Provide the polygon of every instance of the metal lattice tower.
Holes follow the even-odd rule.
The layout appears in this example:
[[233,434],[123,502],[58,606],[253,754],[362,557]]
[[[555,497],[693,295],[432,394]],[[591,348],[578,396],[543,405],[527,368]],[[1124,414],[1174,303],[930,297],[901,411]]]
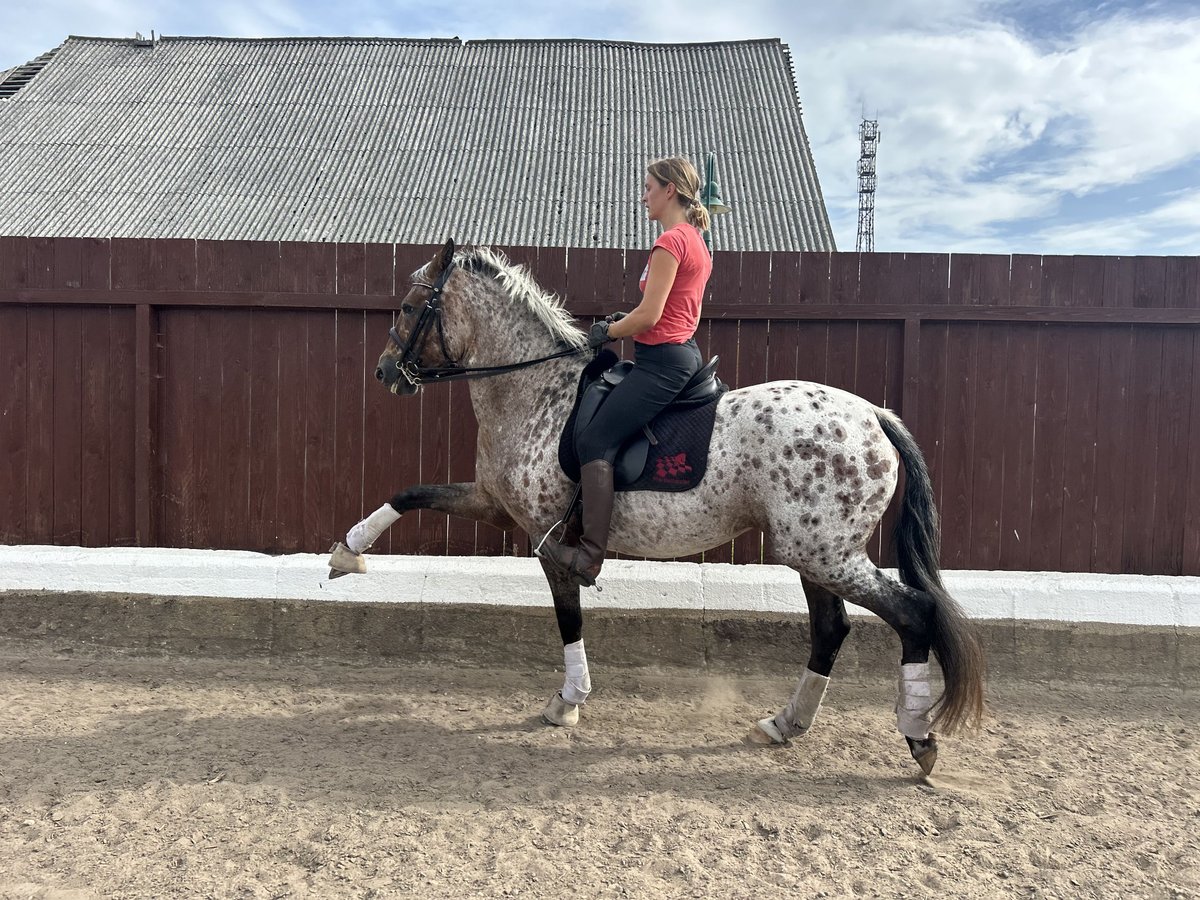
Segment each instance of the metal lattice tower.
[[860,142],[861,150],[858,165],[858,182],[859,204],[858,229],[856,245],[856,252],[874,252],[874,221],[876,178],[876,155],[880,134],[877,120],[868,120],[864,119],[860,126]]

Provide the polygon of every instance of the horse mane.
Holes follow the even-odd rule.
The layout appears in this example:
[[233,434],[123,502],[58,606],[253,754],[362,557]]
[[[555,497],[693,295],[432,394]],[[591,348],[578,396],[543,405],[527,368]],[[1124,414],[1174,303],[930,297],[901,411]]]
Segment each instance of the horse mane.
[[456,255],[456,263],[469,271],[484,274],[497,279],[511,297],[525,303],[556,340],[573,347],[582,347],[586,341],[586,335],[575,323],[575,319],[565,307],[561,298],[552,292],[546,291],[539,286],[525,266],[513,263],[500,251],[485,246],[465,249]]

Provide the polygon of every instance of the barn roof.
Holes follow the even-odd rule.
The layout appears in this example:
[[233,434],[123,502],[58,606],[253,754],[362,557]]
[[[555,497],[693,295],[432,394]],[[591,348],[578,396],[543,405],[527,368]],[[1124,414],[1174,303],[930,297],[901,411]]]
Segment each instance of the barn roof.
[[166,36],[155,40],[70,37],[60,47],[0,77],[0,234],[426,243],[452,235],[461,242],[576,247],[645,247],[652,235],[639,201],[645,162],[664,155],[685,154],[702,167],[707,150],[716,151],[720,191],[735,211],[718,219],[713,233],[721,250],[833,250],[834,242],[803,123],[789,49],[778,40],[662,45],[576,40],[503,40],[328,38],[241,39]]

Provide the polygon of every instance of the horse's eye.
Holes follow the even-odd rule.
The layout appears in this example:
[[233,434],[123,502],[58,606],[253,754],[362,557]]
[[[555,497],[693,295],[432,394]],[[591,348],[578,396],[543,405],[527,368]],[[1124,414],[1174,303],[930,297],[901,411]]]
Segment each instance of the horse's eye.
[[409,316],[414,315],[415,309],[412,305],[408,304],[402,304],[402,311],[404,315]]

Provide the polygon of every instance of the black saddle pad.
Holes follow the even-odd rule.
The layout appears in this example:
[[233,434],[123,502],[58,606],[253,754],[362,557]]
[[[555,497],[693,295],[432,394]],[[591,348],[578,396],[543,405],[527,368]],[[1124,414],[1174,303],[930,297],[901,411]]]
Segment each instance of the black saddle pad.
[[[701,482],[707,469],[708,456],[718,400],[729,389],[717,379],[718,390],[707,400],[678,407],[670,406],[622,446],[614,463],[614,485],[618,491],[653,491],[674,492],[690,490]],[[566,476],[577,483],[580,476],[580,465],[574,441],[581,404],[590,386],[621,361],[611,350],[603,350],[584,370],[580,377],[575,405],[560,437],[558,452],[560,465]],[[584,406],[592,416],[599,407],[593,395]]]

